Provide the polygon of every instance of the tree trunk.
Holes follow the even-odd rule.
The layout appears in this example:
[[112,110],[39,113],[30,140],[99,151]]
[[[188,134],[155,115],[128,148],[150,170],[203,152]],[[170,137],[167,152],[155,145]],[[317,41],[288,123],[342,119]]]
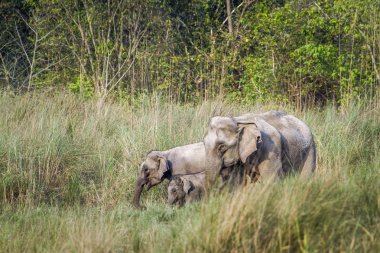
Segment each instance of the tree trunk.
[[233,26],[231,12],[231,0],[226,0],[227,11],[228,25],[228,29],[230,34],[233,34]]

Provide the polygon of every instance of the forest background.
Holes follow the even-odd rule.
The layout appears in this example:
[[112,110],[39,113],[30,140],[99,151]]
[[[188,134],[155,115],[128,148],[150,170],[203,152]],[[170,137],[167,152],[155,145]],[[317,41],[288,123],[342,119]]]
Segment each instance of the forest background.
[[221,95],[230,101],[252,104],[259,101],[290,101],[300,107],[308,103],[325,104],[328,100],[338,104],[346,104],[357,98],[372,99],[378,90],[380,75],[379,71],[380,53],[379,2],[370,0],[325,0],[321,1],[303,0],[292,1],[276,0],[255,1],[251,0],[151,1],[97,1],[3,0],[0,5],[0,74],[1,86],[21,90],[67,89],[87,97],[112,95],[132,101],[141,95],[156,92],[174,102],[198,102]]

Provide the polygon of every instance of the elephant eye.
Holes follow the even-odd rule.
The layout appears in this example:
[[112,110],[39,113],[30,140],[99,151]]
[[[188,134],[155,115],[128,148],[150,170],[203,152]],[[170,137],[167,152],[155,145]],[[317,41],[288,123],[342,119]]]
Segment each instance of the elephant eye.
[[227,150],[227,149],[226,145],[222,144],[221,143],[218,147],[218,151],[222,154],[224,154]]
[[143,168],[142,169],[146,176],[150,175],[149,174],[149,170],[147,166],[143,166]]
[[176,193],[176,189],[172,189],[172,193]]

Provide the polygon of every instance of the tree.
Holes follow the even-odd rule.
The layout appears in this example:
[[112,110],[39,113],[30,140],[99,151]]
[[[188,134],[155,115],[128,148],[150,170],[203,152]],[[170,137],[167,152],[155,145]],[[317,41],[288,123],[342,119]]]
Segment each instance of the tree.
[[231,35],[233,35],[233,24],[232,20],[231,7],[231,0],[226,0],[226,9],[227,13],[228,25],[228,30]]

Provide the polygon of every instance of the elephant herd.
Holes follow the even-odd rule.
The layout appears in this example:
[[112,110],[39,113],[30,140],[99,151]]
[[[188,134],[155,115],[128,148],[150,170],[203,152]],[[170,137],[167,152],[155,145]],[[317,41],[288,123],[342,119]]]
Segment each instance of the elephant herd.
[[207,132],[202,142],[177,147],[164,151],[150,151],[139,168],[139,176],[136,183],[133,203],[135,207],[140,207],[140,197],[145,185],[147,190],[167,179],[170,181],[168,189],[168,202],[173,205],[181,206],[186,203],[199,199],[216,184],[219,175],[222,182],[221,187],[227,184],[231,187],[247,182],[257,183],[281,177],[294,172],[299,172],[302,177],[309,178],[313,173],[316,166],[316,150],[312,134],[308,126],[298,118],[280,111],[270,111],[265,113],[255,114],[251,113],[235,117],[228,117],[216,116],[210,119]]

